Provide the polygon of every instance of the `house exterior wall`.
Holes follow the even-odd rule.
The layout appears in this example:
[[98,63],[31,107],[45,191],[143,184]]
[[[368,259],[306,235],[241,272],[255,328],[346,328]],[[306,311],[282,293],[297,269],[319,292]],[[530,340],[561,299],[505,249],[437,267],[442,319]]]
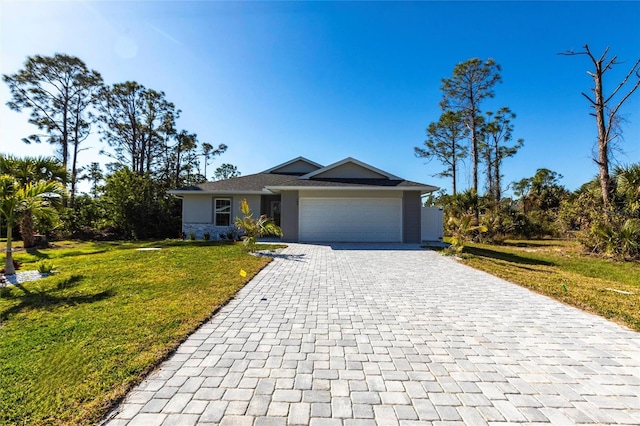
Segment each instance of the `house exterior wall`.
[[[234,221],[236,217],[241,217],[240,206],[241,199],[246,199],[255,218],[262,214],[270,214],[270,201],[281,200],[281,227],[284,235],[282,241],[293,242],[299,241],[300,211],[300,198],[329,199],[359,199],[392,198],[398,200],[398,208],[401,208],[401,238],[404,243],[420,243],[422,239],[423,228],[430,224],[422,222],[422,215],[420,191],[382,190],[368,190],[304,189],[283,191],[279,194],[267,194],[263,195],[255,194],[191,194],[183,196],[182,209],[182,231],[188,238],[193,233],[196,239],[202,239],[206,233],[213,240],[223,238],[238,237],[234,230]],[[231,199],[230,226],[215,226],[214,221],[214,207],[216,199]]]
[[314,178],[384,178],[385,176],[380,174],[376,172],[365,168],[356,164],[350,163],[346,163],[344,164],[328,170],[322,173],[315,175]]
[[[261,195],[231,195],[223,194],[219,195],[205,194],[198,194],[196,195],[187,195],[183,196],[182,209],[182,231],[187,238],[193,233],[196,239],[203,239],[205,234],[209,234],[211,240],[216,240],[229,233],[233,226],[235,217],[241,217],[240,206],[241,199],[246,199],[255,217],[259,216],[261,209]],[[231,205],[230,226],[218,226],[214,225],[214,207],[215,199],[231,199]]]
[[[231,222],[233,223],[236,217],[242,217],[242,214],[240,210],[240,204],[243,199],[246,199],[254,218],[256,219],[260,216],[261,208],[261,195],[234,195],[232,198],[232,203]],[[220,196],[214,198],[225,198]]]
[[301,160],[295,162],[279,168],[276,171],[280,173],[304,174],[309,173],[318,169],[319,168],[306,162]]
[[286,242],[294,242],[298,241],[298,211],[299,191],[281,191],[281,228],[283,232],[283,236],[282,240]]
[[403,243],[421,243],[421,195],[419,191],[405,191],[403,194],[403,201],[402,205],[403,215]]
[[213,204],[211,195],[198,195],[186,196],[183,197],[182,208],[182,217],[183,223],[210,223],[212,218],[212,212]]

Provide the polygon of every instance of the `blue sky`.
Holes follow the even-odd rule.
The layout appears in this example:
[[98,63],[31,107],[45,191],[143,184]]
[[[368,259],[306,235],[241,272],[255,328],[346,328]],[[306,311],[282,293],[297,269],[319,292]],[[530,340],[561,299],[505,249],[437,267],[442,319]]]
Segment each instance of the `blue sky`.
[[[503,83],[496,87],[496,96],[481,106],[490,111],[507,105],[516,113],[514,137],[525,139],[525,147],[504,165],[505,183],[532,176],[538,168],[546,167],[565,176],[561,182],[572,191],[598,173],[591,157],[596,136],[595,123],[586,100],[579,94],[593,86],[586,71],[592,68],[587,56],[567,57],[556,54],[569,49],[579,50],[586,42],[597,55],[608,45],[623,63],[609,73],[606,83],[611,90],[640,54],[640,2],[484,2],[265,2],[157,1],[57,2],[1,1],[0,6],[0,74],[16,73],[29,55],[63,53],[80,57],[89,67],[100,72],[107,84],[132,80],[162,92],[183,111],[177,127],[198,134],[200,141],[230,146],[227,152],[208,167],[209,172],[224,162],[237,165],[243,174],[255,173],[300,155],[326,165],[350,156],[410,180],[437,185],[450,190],[450,180],[431,177],[443,168],[435,160],[427,164],[413,155],[413,147],[423,144],[428,123],[438,120],[441,78],[450,76],[455,65],[472,57],[493,58],[502,66]],[[36,130],[27,123],[28,113],[15,113],[5,106],[10,94],[4,83],[0,83],[0,152],[22,155],[52,155],[51,145],[24,145],[20,140]],[[622,109],[627,120],[619,163],[640,162],[640,91]],[[97,154],[102,145],[97,134],[86,141],[79,162],[108,161]],[[458,185],[466,188],[470,182],[469,173],[464,173]]]

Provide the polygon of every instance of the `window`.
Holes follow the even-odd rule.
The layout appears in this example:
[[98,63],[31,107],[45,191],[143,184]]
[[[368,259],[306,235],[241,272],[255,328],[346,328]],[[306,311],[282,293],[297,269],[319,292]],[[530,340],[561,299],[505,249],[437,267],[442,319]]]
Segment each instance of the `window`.
[[231,199],[215,199],[214,206],[214,220],[215,218],[214,226],[230,226],[231,222]]

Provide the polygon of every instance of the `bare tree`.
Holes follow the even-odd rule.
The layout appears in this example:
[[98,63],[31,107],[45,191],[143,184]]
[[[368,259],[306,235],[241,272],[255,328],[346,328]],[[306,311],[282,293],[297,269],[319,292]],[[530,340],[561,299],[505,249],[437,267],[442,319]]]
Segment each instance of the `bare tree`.
[[[594,79],[593,97],[583,91],[582,94],[589,102],[594,110],[591,114],[595,117],[598,133],[598,149],[597,156],[594,160],[599,168],[599,179],[603,200],[605,207],[609,207],[613,189],[612,181],[609,173],[610,161],[610,149],[613,141],[620,136],[619,123],[620,119],[618,115],[620,108],[637,89],[640,85],[640,59],[636,60],[626,75],[610,94],[606,95],[603,86],[605,73],[620,63],[616,54],[611,59],[607,58],[609,47],[597,58],[592,53],[589,47],[586,43],[583,51],[576,52],[571,50],[559,54],[569,56],[586,55],[594,65],[595,70],[586,72]],[[628,89],[621,92],[623,88]]]

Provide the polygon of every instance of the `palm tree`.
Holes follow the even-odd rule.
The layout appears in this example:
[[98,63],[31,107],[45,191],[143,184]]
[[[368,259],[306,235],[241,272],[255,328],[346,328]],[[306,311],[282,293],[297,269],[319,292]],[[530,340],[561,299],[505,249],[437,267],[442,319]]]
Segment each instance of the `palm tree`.
[[244,218],[236,217],[235,222],[236,227],[246,234],[243,239],[243,243],[250,252],[254,252],[257,242],[257,238],[270,235],[282,237],[283,235],[281,228],[276,225],[272,220],[265,215],[261,215],[258,219],[254,219],[248,203],[244,198],[240,204],[240,210]]
[[0,176],[0,214],[6,219],[7,233],[5,271],[6,275],[15,273],[12,256],[12,229],[17,219],[22,215],[25,210],[28,210],[35,214],[48,215],[55,214],[55,210],[52,207],[55,198],[64,194],[65,190],[64,186],[59,182],[42,180],[34,183],[30,182],[23,186],[14,176],[4,174]]
[[616,192],[620,197],[624,204],[623,208],[629,212],[633,216],[640,217],[640,163],[637,163],[626,166],[619,166],[615,168],[614,175],[614,179],[617,183],[616,188]]
[[[47,181],[64,183],[66,179],[66,170],[58,160],[52,157],[30,157],[20,158],[9,155],[8,156],[0,155],[0,174],[7,174],[13,176],[18,182],[21,187],[26,187],[27,184],[42,181]],[[23,242],[25,248],[31,248],[34,244],[33,238],[34,216],[33,211],[27,204],[21,210],[21,214],[18,221]]]

